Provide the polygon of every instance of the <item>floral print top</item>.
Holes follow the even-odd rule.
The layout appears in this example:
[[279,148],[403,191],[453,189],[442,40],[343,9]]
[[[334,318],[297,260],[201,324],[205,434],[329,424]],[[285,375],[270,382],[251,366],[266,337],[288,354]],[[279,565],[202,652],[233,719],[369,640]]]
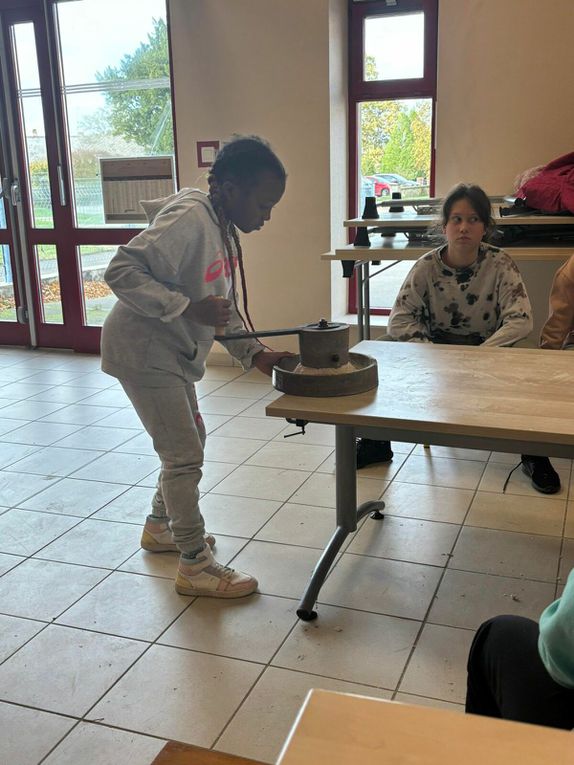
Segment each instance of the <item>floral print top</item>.
[[505,251],[481,242],[477,258],[470,266],[461,268],[448,267],[441,258],[446,251],[446,244],[422,256],[415,264],[407,276],[399,292],[389,319],[388,333],[393,340],[402,341],[501,346],[511,345],[524,338],[532,331],[533,325],[531,305],[518,268],[510,256]]

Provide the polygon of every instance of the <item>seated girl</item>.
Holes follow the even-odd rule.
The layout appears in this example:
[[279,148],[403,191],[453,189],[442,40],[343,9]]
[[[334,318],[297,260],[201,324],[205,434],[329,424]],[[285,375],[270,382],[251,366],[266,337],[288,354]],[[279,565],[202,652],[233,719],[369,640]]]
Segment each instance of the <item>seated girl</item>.
[[[441,226],[446,242],[420,258],[408,274],[399,292],[390,316],[387,330],[390,338],[397,341],[496,346],[511,346],[528,335],[533,329],[532,312],[528,296],[518,268],[508,254],[485,242],[494,225],[490,202],[484,191],[476,185],[458,184],[445,198],[441,213]],[[554,493],[560,489],[559,477],[546,457],[522,455],[522,468],[532,480],[533,487],[544,493]],[[390,460],[393,455],[389,443],[362,438],[357,445],[357,467]]]

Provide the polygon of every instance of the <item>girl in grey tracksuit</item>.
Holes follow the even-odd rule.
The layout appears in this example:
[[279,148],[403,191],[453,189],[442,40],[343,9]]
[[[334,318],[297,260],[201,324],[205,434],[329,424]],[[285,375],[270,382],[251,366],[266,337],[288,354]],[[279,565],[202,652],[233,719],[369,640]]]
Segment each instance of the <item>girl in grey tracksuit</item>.
[[[231,140],[218,154],[209,174],[209,194],[188,188],[166,199],[143,203],[150,225],[126,245],[119,248],[104,276],[118,300],[102,327],[102,370],[118,378],[151,438],[162,464],[156,495],[142,535],[142,547],[151,551],[180,550],[181,556],[175,589],[180,593],[221,597],[240,597],[256,590],[256,579],[218,564],[210,552],[215,540],[206,534],[198,503],[206,431],[198,408],[194,385],[202,376],[217,326],[232,334],[245,329],[235,294],[235,270],[239,264],[244,289],[241,247],[237,228],[246,234],[262,227],[284,192],[286,176],[283,165],[265,142],[253,136]],[[249,339],[226,342],[227,349],[246,369],[253,366],[268,374],[284,353],[268,352],[257,340]]]

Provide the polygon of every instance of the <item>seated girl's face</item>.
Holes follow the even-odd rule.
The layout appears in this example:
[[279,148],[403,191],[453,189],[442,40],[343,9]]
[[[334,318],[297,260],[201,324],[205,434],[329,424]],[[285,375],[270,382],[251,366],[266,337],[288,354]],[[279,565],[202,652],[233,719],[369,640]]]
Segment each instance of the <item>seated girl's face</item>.
[[449,217],[443,231],[447,239],[449,246],[466,250],[477,249],[485,233],[486,229],[484,224],[479,217],[475,210],[467,199],[461,199],[454,203],[451,209]]

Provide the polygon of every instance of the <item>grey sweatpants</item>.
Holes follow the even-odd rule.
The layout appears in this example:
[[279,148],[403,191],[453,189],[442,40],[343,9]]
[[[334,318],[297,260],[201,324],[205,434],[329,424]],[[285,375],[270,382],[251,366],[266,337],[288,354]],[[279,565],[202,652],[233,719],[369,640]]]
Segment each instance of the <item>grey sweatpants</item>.
[[163,505],[168,516],[175,543],[182,552],[195,552],[204,546],[205,524],[199,508],[199,484],[201,477],[206,436],[205,427],[198,409],[195,387],[192,383],[179,387],[145,387],[119,380],[153,442],[153,446],[161,461],[161,469],[157,492],[153,502],[153,513],[161,516]]

